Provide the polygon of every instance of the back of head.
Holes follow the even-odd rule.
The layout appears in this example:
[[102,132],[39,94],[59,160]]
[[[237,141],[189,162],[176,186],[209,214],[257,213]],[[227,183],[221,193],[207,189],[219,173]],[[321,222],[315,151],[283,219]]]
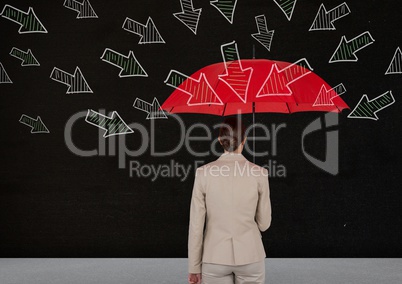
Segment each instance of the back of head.
[[245,137],[245,131],[246,129],[240,118],[241,117],[227,117],[224,121],[219,131],[219,135],[223,148],[227,151],[231,152],[235,151],[244,139]]

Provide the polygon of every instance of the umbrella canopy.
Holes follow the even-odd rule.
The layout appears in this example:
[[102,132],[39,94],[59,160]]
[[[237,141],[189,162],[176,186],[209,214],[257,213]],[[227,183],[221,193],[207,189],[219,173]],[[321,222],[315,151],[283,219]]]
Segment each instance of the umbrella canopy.
[[[240,60],[236,44],[233,42],[222,46],[222,53],[224,62],[210,65],[203,68],[188,77],[178,71],[172,70],[165,81],[166,84],[175,88],[174,92],[167,99],[160,108],[171,113],[200,113],[224,116],[228,115],[253,113],[253,125],[255,120],[255,113],[265,112],[290,113],[308,111],[340,112],[349,106],[338,96],[346,91],[342,84],[333,88],[320,77],[313,72],[306,59],[302,59],[294,63],[262,59],[246,59]],[[253,149],[255,149],[255,142],[253,138]],[[253,128],[253,136],[255,137],[255,128]],[[253,154],[253,163],[256,158]]]
[[[189,77],[179,72],[172,70],[164,83],[175,88],[173,92],[160,108],[171,113],[201,113],[225,116],[242,113],[263,112],[291,113],[295,112],[310,111],[340,112],[349,106],[338,96],[345,91],[343,85],[339,85],[333,88],[320,77],[313,72],[306,59],[302,59],[294,63],[262,59],[248,59],[238,60],[237,46],[233,45],[228,47],[233,50],[232,55],[227,50],[228,46],[223,47],[224,62],[213,64],[200,69]],[[231,58],[236,60],[227,60]]]

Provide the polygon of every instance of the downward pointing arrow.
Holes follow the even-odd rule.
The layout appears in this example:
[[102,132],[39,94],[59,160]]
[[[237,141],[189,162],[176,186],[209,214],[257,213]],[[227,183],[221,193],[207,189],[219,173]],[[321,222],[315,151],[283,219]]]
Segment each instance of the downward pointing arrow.
[[226,73],[222,75],[219,75],[219,80],[227,84],[240,99],[246,104],[249,84],[251,76],[253,72],[253,68],[243,69],[241,63],[238,52],[237,45],[234,41],[227,44],[222,45],[221,48],[223,59],[225,63]]
[[255,97],[274,96],[291,96],[292,92],[289,85],[305,76],[306,75],[310,74],[312,69],[306,59],[301,59],[296,62],[292,64],[281,70],[279,70],[277,65],[275,64],[272,65],[271,70],[261,88]]
[[324,30],[336,30],[335,26],[334,26],[333,22],[349,14],[350,10],[347,4],[343,3],[338,6],[327,12],[326,8],[325,8],[324,4],[321,4],[318,12],[311,27],[310,27],[309,31]]
[[10,53],[10,55],[21,60],[22,60],[21,66],[40,66],[39,62],[36,59],[29,48],[27,52],[25,52],[17,48],[13,47]]
[[160,105],[157,99],[155,97],[152,103],[153,104],[151,104],[141,99],[137,98],[136,99],[133,105],[135,108],[143,111],[147,113],[148,113],[146,119],[159,119],[163,118],[167,119],[167,117],[162,109],[160,109]]
[[274,0],[274,1],[279,7],[285,15],[289,21],[290,21],[293,14],[296,3],[297,0]]
[[5,18],[19,24],[21,26],[18,32],[21,34],[26,33],[47,33],[47,31],[43,25],[35,14],[32,7],[30,7],[27,13],[24,12],[16,8],[6,4],[3,9],[0,15]]
[[20,119],[19,122],[32,128],[31,131],[31,133],[35,134],[36,133],[50,133],[46,126],[44,124],[39,116],[35,119],[23,114]]
[[215,1],[210,1],[210,4],[218,10],[225,18],[227,20],[232,24],[234,19],[234,14],[237,3],[237,0],[213,0]]
[[98,18],[98,17],[88,0],[83,0],[83,2],[81,3],[77,1],[73,0],[65,0],[63,6],[70,9],[75,11],[78,12],[77,19],[88,18]]
[[193,7],[193,5],[192,0],[180,0],[181,5],[182,9],[182,12],[174,13],[173,15],[185,25],[195,34],[197,33],[198,24],[202,9],[201,8],[196,10]]
[[317,97],[316,101],[314,102],[313,106],[330,106],[334,105],[333,101],[332,101],[334,98],[343,94],[347,91],[343,84],[340,84],[329,90],[326,89],[324,85],[321,88],[320,92]]
[[106,130],[103,136],[104,138],[115,135],[119,135],[126,134],[134,132],[123,120],[115,110],[110,117],[108,117],[92,110],[88,110],[87,117],[86,115],[85,121],[101,129]]
[[127,57],[119,53],[108,48],[106,48],[101,58],[104,61],[120,68],[121,72],[119,73],[119,77],[124,77],[137,76],[148,77],[148,75],[142,67],[135,57],[133,52],[131,50]]
[[360,50],[368,46],[374,42],[374,40],[369,32],[367,31],[356,37],[348,41],[345,36],[342,36],[341,41],[336,50],[330,59],[329,63],[338,62],[356,62],[358,59],[355,53]]
[[391,91],[387,91],[387,92],[371,100],[368,99],[367,95],[363,95],[359,102],[353,110],[348,116],[348,118],[358,118],[378,120],[379,119],[376,113],[385,108],[396,102],[393,96]]
[[260,43],[269,51],[271,46],[272,40],[274,34],[274,30],[270,31],[268,30],[265,15],[261,15],[255,17],[256,22],[258,31],[258,33],[252,34],[252,38],[253,37]]
[[165,42],[161,36],[155,25],[152,20],[150,16],[147,21],[146,25],[144,25],[129,18],[126,18],[126,19],[123,24],[123,29],[129,32],[136,34],[140,36],[139,44],[158,43],[165,43]]
[[191,78],[175,70],[171,70],[165,82],[167,85],[178,89],[191,96],[190,97],[187,102],[188,105],[207,105],[212,104],[223,105],[222,101],[213,89],[206,78],[204,73],[201,73],[198,79]]
[[82,74],[81,70],[77,67],[76,68],[74,74],[74,75],[68,73],[62,70],[55,67],[52,71],[50,78],[56,81],[64,84],[68,86],[67,94],[78,93],[93,93],[85,79]]

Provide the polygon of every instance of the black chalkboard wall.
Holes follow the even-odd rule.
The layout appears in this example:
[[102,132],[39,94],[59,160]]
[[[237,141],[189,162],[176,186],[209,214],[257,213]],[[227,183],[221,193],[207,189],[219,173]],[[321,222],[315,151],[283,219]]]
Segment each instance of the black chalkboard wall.
[[[155,97],[161,105],[175,89],[164,83],[171,69],[189,75],[205,66],[222,61],[221,46],[235,40],[241,59],[252,58],[255,45],[255,57],[291,62],[306,58],[314,71],[332,87],[342,83],[347,91],[340,97],[350,106],[339,114],[337,123],[325,129],[325,112],[271,113],[256,113],[255,120],[269,128],[281,126],[275,141],[256,141],[256,151],[269,151],[268,155],[254,158],[256,164],[270,166],[270,182],[273,217],[271,228],[262,235],[268,257],[402,257],[401,173],[400,97],[402,93],[401,74],[402,21],[399,1],[284,1],[276,0],[202,1],[198,0],[74,1],[2,1],[0,22],[1,108],[2,133],[1,138],[0,257],[187,257],[187,240],[190,201],[196,166],[215,160],[223,150],[216,146],[217,154],[212,153],[211,144],[219,134],[213,126],[223,121],[222,116],[188,113],[178,114],[186,132],[196,123],[206,124],[213,134],[209,140],[188,142],[194,151],[208,153],[198,158],[180,143],[182,131],[178,120],[166,112],[167,119],[147,119],[147,111],[132,106],[137,98],[151,104]],[[339,138],[339,165],[333,174],[310,162],[302,150],[302,132],[317,119],[324,126],[304,138],[305,151],[320,160],[325,159],[327,133],[336,133]],[[104,131],[84,120],[89,110],[111,116],[114,110],[135,132],[103,138]],[[139,64],[135,76],[101,59],[128,56],[131,50]],[[255,17],[265,15],[268,30],[275,33],[265,47],[251,35],[258,32]],[[360,102],[364,94],[372,102],[365,104],[378,119],[347,117]],[[348,61],[329,62],[343,36],[352,52]],[[132,28],[144,33],[149,16],[159,34],[144,37],[124,29],[123,25],[128,17]],[[129,165],[140,165],[145,176],[152,168],[165,167],[164,174],[137,177]],[[186,25],[173,15],[182,11],[183,6],[193,22]],[[315,30],[310,30],[322,3],[325,9]],[[179,149],[168,156],[158,156],[152,153],[151,143],[157,152]],[[205,129],[195,128],[190,136],[206,136]],[[190,14],[191,4],[195,10],[202,9],[198,24],[196,13]],[[140,156],[132,153],[142,145],[147,148]],[[246,124],[252,124],[252,114],[243,114]],[[141,130],[148,136],[154,128],[153,142],[143,137]],[[262,128],[256,128],[256,136],[263,136]],[[187,178],[178,167],[189,169]],[[245,152],[247,159],[252,160],[252,154]],[[273,144],[278,150],[272,153]]]

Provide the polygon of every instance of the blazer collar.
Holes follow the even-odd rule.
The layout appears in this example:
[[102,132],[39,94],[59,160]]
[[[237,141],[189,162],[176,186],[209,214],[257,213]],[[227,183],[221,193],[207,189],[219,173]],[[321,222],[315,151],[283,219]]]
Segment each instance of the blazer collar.
[[240,153],[236,153],[228,152],[230,153],[225,153],[221,154],[221,156],[217,159],[220,160],[245,160],[246,158]]

